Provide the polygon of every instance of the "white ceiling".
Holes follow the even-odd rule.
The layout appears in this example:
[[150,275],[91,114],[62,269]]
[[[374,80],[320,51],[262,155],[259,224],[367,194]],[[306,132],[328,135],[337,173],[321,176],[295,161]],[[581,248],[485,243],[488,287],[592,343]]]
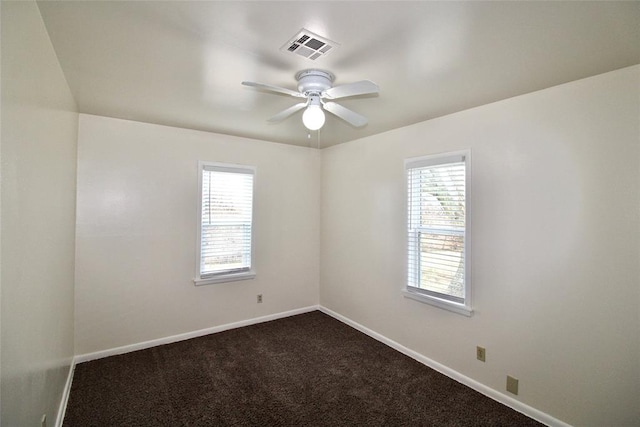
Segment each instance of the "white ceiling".
[[[52,42],[80,112],[254,138],[297,145],[325,147],[555,85],[640,63],[640,2],[400,2],[324,1],[320,2],[224,1],[39,1],[39,6]],[[369,78],[380,86],[380,95],[341,99],[339,103],[369,118],[369,124],[359,130],[330,115],[320,133],[308,138],[299,113],[278,124],[267,123],[268,118],[300,100],[240,85],[243,79],[296,89],[295,72],[309,68],[321,68],[336,74],[336,85]],[[315,62],[279,49],[303,27],[340,44],[340,48]]]

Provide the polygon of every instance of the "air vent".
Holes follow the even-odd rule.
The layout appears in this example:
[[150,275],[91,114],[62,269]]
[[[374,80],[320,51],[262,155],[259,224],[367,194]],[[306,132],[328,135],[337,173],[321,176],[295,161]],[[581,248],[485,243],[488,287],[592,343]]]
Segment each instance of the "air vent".
[[286,44],[281,47],[281,51],[286,52],[290,52],[314,61],[326,55],[337,48],[339,44],[320,36],[305,29],[301,29],[296,35],[289,40]]

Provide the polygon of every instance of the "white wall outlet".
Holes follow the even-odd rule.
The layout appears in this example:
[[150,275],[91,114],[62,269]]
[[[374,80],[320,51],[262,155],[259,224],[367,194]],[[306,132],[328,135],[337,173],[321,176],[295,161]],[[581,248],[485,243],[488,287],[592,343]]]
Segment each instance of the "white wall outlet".
[[486,361],[486,349],[483,347],[477,346],[477,360],[484,362]]
[[263,302],[263,298],[262,294],[258,294],[257,297],[257,303],[261,303]]
[[506,387],[507,391],[515,395],[519,394],[518,393],[518,384],[519,380],[516,378],[509,376],[507,376],[507,380]]

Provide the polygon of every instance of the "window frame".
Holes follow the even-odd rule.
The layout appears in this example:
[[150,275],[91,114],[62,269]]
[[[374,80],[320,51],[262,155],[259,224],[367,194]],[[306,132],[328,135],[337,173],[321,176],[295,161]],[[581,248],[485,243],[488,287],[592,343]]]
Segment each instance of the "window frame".
[[[195,279],[192,280],[196,286],[253,279],[256,275],[255,266],[255,235],[254,231],[255,215],[255,193],[257,168],[253,166],[227,163],[199,161],[198,166],[197,218],[196,262],[195,267]],[[253,175],[252,186],[252,216],[251,220],[250,265],[248,270],[238,271],[228,270],[230,271],[211,274],[202,274],[201,270],[202,248],[202,217],[203,179],[204,171],[213,169],[218,171],[248,174]]]
[[[459,151],[436,154],[405,159],[404,163],[405,171],[405,214],[406,257],[405,280],[402,292],[405,297],[434,306],[467,316],[471,316],[473,312],[471,301],[472,294],[471,277],[471,194],[471,151],[468,149]],[[463,233],[464,241],[463,251],[464,273],[464,298],[462,302],[454,301],[454,298],[448,299],[438,297],[435,292],[430,292],[426,290],[421,291],[410,284],[411,277],[409,269],[412,264],[418,268],[419,262],[410,262],[412,252],[410,247],[412,238],[419,238],[422,229],[414,231],[415,235],[410,237],[411,230],[410,215],[409,173],[411,169],[448,164],[449,163],[465,162],[465,221]],[[414,251],[414,255],[419,257],[419,251]],[[438,227],[431,227],[434,231]]]

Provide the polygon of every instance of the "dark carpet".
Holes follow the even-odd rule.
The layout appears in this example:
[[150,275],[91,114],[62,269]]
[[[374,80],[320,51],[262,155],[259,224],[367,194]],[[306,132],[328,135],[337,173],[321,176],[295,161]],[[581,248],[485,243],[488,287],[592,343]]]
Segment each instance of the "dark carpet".
[[437,372],[319,311],[309,313],[125,354],[79,364],[76,368],[63,426],[403,426],[542,426],[535,421]]

